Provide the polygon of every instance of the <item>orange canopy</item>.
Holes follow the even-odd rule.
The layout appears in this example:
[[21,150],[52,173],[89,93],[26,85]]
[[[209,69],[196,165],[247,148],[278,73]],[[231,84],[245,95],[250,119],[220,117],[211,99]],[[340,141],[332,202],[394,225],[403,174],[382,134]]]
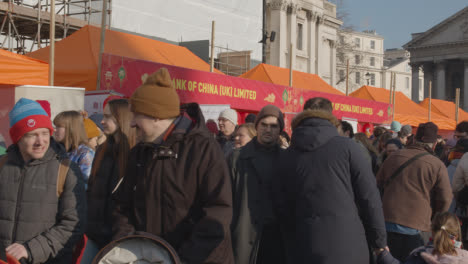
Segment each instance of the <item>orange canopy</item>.
[[[431,99],[431,112],[439,114],[454,120],[456,119],[455,108],[455,103],[448,101],[437,99]],[[464,121],[468,121],[468,113],[463,110],[459,107],[459,122]],[[420,102],[420,106],[426,109],[428,109],[429,102],[429,98],[427,98],[423,100],[425,101]]]
[[[56,43],[55,48],[55,85],[63,86],[84,87],[87,91],[96,89],[97,76],[100,44],[100,28],[88,25],[66,38]],[[205,71],[210,71],[210,65],[188,50],[187,48],[143,37],[111,30],[106,30],[104,53],[110,54],[176,66]],[[46,61],[49,61],[49,46],[31,53],[28,56]]]
[[[419,124],[428,122],[428,111],[417,104],[407,97],[401,92],[395,92],[395,115],[394,119],[404,125],[408,124],[415,127],[419,126]],[[390,93],[387,89],[368,86],[364,86],[350,94],[350,96],[363,99],[381,102],[388,103],[390,98]],[[440,129],[449,130],[455,130],[455,121],[432,111],[431,117],[431,121],[435,123]]]
[[48,75],[49,67],[47,63],[21,55],[4,50],[0,50],[0,84],[21,85],[41,85],[48,86]]
[[[290,74],[289,69],[279,67],[266,64],[260,64],[255,67],[249,71],[238,77],[254,80],[256,80],[279,85],[289,86],[289,76]],[[344,94],[327,83],[316,74],[311,74],[297,71],[293,71],[293,87],[298,88],[323,92],[327,93],[340,95],[344,95]]]

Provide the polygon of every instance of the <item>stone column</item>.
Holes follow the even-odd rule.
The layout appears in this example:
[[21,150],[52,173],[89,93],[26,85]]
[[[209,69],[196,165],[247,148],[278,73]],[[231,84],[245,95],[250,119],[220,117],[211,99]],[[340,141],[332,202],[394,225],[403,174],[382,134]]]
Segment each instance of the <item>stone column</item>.
[[[290,26],[288,31],[289,33],[289,41],[287,44],[288,54],[287,58],[288,58],[286,66],[280,66],[282,67],[289,68],[289,64],[290,60],[289,59],[291,55],[290,47],[291,43],[294,50],[294,53],[292,53],[297,55],[297,4],[292,3],[288,6],[287,11]],[[292,68],[293,70],[297,67],[295,67],[296,59],[294,56],[292,59]]]
[[334,87],[335,87],[336,81],[335,75],[336,67],[336,46],[335,41],[331,40],[329,40],[330,50],[330,85]]
[[463,96],[462,100],[463,104],[463,109],[466,111],[468,111],[468,60],[465,60],[464,63],[464,79]]
[[308,46],[308,57],[309,55],[308,62],[308,73],[314,73],[315,71],[315,62],[316,58],[315,47],[315,36],[317,13],[309,10],[307,12],[308,38],[308,42],[307,40]]
[[267,60],[270,64],[281,67],[285,67],[287,60],[285,54],[289,46],[287,43],[288,38],[287,31],[288,33],[287,24],[287,6],[286,2],[277,0],[267,3],[268,10],[270,13],[270,24],[269,31],[276,31],[276,41],[269,43],[270,47],[270,51]]
[[324,20],[323,16],[319,15],[318,15],[317,19],[315,37],[315,74],[319,75],[320,74],[319,67],[319,63],[321,59],[320,55],[321,39],[320,32],[321,26],[324,22]]
[[446,92],[445,94],[446,86],[445,88],[446,82],[446,74],[445,70],[446,66],[446,62],[444,61],[440,61],[436,63],[436,69],[437,87],[436,85],[437,93],[437,99],[445,100],[446,98]]
[[420,64],[415,63],[411,63],[412,75],[411,98],[414,102],[419,103],[419,76]]
[[429,95],[429,84],[431,80],[432,82],[432,88],[433,86],[432,92],[432,96],[434,96],[434,83],[433,79],[434,72],[433,74],[434,68],[433,70],[434,67],[432,62],[427,62],[429,63],[424,63],[423,67],[424,73],[424,96],[426,99]]

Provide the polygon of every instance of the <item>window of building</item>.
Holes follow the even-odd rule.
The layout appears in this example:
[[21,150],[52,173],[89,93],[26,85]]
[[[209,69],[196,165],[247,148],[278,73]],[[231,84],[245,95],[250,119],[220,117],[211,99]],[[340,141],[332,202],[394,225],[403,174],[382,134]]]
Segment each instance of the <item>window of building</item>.
[[375,86],[376,85],[375,74],[376,73],[371,73],[370,76],[370,85]]
[[361,43],[360,38],[355,38],[355,47],[360,48],[361,47]]
[[361,59],[360,55],[355,55],[355,64],[358,65],[361,63]]
[[339,76],[340,80],[344,80],[345,78],[345,70],[339,70]]
[[359,79],[361,79],[360,74],[360,72],[356,72],[355,75],[355,83],[357,84],[361,84],[361,80]]
[[370,66],[375,66],[375,57],[370,57]]
[[375,42],[376,41],[372,40],[371,39],[370,44],[371,49],[373,49],[374,51],[375,47]]
[[343,44],[345,43],[345,38],[342,34],[340,37],[340,41],[342,45]]
[[410,78],[408,77],[405,78],[406,82],[406,89],[409,90],[410,86]]
[[303,48],[303,24],[299,23],[297,25],[297,48],[298,50],[302,50]]

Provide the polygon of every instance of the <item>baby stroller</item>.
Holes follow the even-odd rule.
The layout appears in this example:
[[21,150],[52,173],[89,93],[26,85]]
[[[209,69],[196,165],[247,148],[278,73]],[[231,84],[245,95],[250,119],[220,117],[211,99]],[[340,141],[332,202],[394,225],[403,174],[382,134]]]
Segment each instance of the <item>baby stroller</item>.
[[92,264],[170,264],[181,264],[180,260],[175,250],[163,239],[157,236],[143,232],[137,232],[133,235],[130,235],[114,241],[109,244],[100,251],[93,260]]

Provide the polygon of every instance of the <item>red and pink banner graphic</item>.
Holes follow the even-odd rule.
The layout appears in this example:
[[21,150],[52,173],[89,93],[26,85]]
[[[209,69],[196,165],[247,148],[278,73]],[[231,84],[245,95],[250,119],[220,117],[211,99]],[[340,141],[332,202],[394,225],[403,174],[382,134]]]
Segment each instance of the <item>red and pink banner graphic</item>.
[[168,69],[173,80],[173,84],[179,95],[182,103],[195,102],[202,104],[228,104],[232,108],[252,112],[258,111],[267,104],[277,105],[284,113],[300,113],[307,99],[314,97],[325,97],[333,102],[335,116],[340,119],[344,117],[356,119],[360,122],[387,123],[391,120],[391,106],[388,104],[349,97],[295,88],[235,77],[220,74],[201,71],[167,65],[108,54],[103,54],[101,89],[112,90],[129,96],[141,85],[149,75],[163,67]]

